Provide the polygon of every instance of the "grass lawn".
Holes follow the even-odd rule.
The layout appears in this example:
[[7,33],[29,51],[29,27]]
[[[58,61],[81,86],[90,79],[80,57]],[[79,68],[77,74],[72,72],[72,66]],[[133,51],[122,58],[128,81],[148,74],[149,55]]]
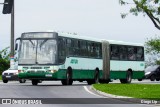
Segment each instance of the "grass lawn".
[[2,80],[2,75],[0,75],[0,80]]
[[120,84],[116,83],[118,84],[114,83],[116,84],[93,84],[93,86],[94,88],[103,92],[105,92],[111,94],[123,96],[133,97],[135,98],[150,99],[158,99],[159,101],[160,97],[160,85],[158,84]]

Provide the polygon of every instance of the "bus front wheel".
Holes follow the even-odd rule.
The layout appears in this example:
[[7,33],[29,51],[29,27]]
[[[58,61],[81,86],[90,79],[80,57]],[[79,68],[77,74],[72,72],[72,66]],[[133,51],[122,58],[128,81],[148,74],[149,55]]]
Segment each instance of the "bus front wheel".
[[61,80],[62,85],[72,85],[73,84],[72,75],[72,70],[70,66],[67,70],[66,77],[66,79]]
[[3,80],[3,83],[8,83],[8,80]]

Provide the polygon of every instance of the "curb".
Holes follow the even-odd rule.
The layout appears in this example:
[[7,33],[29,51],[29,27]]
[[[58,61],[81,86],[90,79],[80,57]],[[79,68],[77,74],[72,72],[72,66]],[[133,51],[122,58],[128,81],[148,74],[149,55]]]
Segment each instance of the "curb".
[[91,89],[95,91],[99,94],[105,96],[109,98],[132,98],[134,97],[121,96],[110,94],[100,91],[96,89],[92,86],[91,85]]
[[158,104],[143,102],[146,101],[152,101],[150,100],[144,99],[132,98],[134,97],[121,96],[110,94],[100,91],[96,89],[92,86],[91,85],[91,90],[95,91],[96,92],[100,95],[104,96],[108,98],[116,99],[117,98],[119,100],[131,103],[132,104],[140,104],[149,105],[160,106],[160,101],[157,101]]

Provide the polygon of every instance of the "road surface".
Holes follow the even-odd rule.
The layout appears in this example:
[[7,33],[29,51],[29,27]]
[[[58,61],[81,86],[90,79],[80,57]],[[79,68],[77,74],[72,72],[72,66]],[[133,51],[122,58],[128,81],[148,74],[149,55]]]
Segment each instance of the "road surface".
[[[56,98],[66,98],[67,101],[73,99],[75,99],[75,102],[72,103],[78,102],[77,101],[77,97],[82,99],[78,99],[79,100],[88,100],[88,99],[84,99],[87,98],[104,98],[104,96],[97,95],[94,91],[90,90],[90,86],[85,82],[73,82],[75,83],[71,86],[62,86],[60,81],[44,81],[37,86],[32,86],[31,82],[29,81],[23,84],[20,84],[20,83],[16,81],[11,81],[13,82],[4,83],[0,82],[0,98],[41,98],[54,98],[57,100]],[[120,100],[108,98],[107,101],[112,104],[83,104],[83,107],[129,107],[152,107],[157,106],[159,105],[155,105],[137,104],[124,104],[129,102]],[[82,104],[54,104],[54,106],[59,107],[82,107]],[[4,105],[0,105],[0,107],[21,107],[22,105],[6,105],[2,104]],[[53,107],[53,105],[49,104],[45,104],[41,105],[38,105],[38,107],[48,107],[52,106]],[[149,81],[143,81],[141,82],[135,81],[132,83],[155,83]],[[24,105],[22,106],[25,107],[37,107],[37,105]],[[116,80],[116,81],[112,82],[115,83],[120,82]],[[157,83],[158,85],[158,82],[155,82],[156,84]],[[90,100],[92,99],[89,99]]]

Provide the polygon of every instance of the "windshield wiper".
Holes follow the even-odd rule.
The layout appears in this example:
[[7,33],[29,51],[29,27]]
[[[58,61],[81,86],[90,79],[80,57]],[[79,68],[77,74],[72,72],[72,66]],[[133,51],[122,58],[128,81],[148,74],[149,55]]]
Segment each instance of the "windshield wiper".
[[35,45],[32,41],[31,39],[29,40],[33,46],[33,51],[34,49]]
[[41,51],[41,47],[45,44],[43,43],[47,42],[48,39],[45,39],[40,45],[40,49]]

